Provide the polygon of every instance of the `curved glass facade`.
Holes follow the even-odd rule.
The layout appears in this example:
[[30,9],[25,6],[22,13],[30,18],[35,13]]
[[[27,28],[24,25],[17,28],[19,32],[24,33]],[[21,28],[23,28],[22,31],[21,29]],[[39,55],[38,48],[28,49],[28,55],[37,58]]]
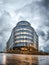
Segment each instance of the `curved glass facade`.
[[35,31],[32,27],[30,23],[26,21],[22,21],[18,22],[16,26],[13,28],[12,33],[13,33],[12,36],[11,35],[13,42],[12,40],[13,43],[11,45],[10,41],[11,43],[11,40],[7,42],[10,42],[8,43],[10,46],[7,45],[7,46],[13,48],[11,47],[16,47],[20,46],[18,47],[24,46],[28,46],[33,45],[37,47],[38,49],[38,36]]
[[18,22],[15,28],[15,32],[14,30],[15,34],[15,41],[14,39],[15,45],[14,44],[15,48],[17,46],[22,46],[20,45],[25,46],[23,45],[27,46],[34,43],[34,29],[32,28],[30,23],[26,21],[22,21]]

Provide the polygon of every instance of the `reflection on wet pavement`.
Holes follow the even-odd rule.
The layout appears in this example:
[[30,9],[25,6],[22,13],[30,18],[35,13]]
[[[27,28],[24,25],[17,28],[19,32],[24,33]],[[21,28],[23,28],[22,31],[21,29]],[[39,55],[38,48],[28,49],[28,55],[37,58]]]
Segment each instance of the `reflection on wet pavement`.
[[19,55],[21,56],[17,55],[19,56],[14,55],[13,56],[9,56],[6,58],[7,62],[6,63],[7,65],[11,64],[14,65],[12,64],[19,65],[38,65],[38,57],[34,57],[27,55],[29,56],[25,55]]
[[0,65],[49,65],[49,56],[40,56],[36,55],[38,56],[34,55],[28,55],[16,54],[0,54]]

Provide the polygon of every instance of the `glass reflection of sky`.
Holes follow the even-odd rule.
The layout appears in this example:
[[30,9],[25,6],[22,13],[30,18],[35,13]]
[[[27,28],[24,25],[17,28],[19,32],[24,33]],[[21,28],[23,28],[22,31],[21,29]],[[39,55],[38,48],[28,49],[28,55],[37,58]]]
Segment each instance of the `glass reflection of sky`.
[[3,58],[3,64],[6,64],[6,55],[4,53]]
[[0,54],[0,64],[6,64],[6,54]]

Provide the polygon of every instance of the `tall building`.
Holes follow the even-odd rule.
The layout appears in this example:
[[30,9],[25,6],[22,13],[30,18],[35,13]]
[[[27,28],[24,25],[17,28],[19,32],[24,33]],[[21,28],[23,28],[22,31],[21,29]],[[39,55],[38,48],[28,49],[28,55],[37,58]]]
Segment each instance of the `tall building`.
[[7,43],[7,50],[15,50],[17,47],[19,49],[20,48],[33,47],[38,50],[38,36],[33,28],[29,22],[25,21],[21,21],[17,23],[17,24],[13,29],[10,37]]

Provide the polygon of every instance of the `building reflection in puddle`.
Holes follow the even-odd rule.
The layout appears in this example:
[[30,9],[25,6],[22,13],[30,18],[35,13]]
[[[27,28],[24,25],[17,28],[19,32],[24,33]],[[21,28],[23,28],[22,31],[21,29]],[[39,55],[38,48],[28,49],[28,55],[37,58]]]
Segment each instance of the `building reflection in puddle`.
[[38,65],[38,57],[36,56],[24,55],[11,55],[13,56],[9,55],[6,57],[6,65]]
[[3,64],[6,64],[6,55],[4,53],[3,57],[3,61],[2,59]]

